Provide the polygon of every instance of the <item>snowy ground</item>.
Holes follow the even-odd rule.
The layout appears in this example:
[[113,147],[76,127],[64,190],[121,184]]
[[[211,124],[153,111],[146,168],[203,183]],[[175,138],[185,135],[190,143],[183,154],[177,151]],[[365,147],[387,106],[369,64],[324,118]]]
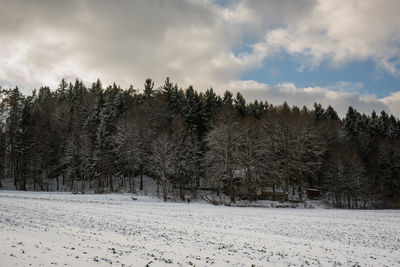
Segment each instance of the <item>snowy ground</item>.
[[141,196],[134,202],[129,194],[91,195],[74,195],[66,193],[51,193],[0,191],[0,266],[40,266],[64,265],[85,266],[108,265],[156,266],[175,265],[218,266],[306,266],[400,266],[400,211],[372,211],[317,209],[276,209],[215,206],[204,203],[163,203],[151,197]]

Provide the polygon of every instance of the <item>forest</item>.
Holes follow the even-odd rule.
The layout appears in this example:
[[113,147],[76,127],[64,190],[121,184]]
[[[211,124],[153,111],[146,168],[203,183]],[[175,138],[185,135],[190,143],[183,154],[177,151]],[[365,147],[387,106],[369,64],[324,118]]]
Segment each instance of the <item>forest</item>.
[[304,200],[306,188],[318,188],[322,193],[323,197],[335,207],[352,208],[400,208],[400,120],[384,111],[379,113],[361,114],[353,107],[349,107],[345,117],[341,119],[331,106],[323,107],[316,102],[313,108],[290,106],[285,102],[278,106],[262,101],[247,102],[240,92],[234,95],[228,90],[221,97],[211,88],[203,92],[198,92],[191,86],[185,89],[180,88],[167,78],[162,86],[156,87],[151,79],[146,80],[142,89],[131,87],[124,89],[115,84],[106,87],[98,80],[89,86],[78,80],[71,84],[62,79],[57,88],[42,87],[28,95],[23,95],[18,88],[2,88],[0,94],[0,187],[9,180],[19,190],[34,190],[49,191],[67,187],[71,192],[137,192],[143,189],[143,175],[156,179],[158,196],[166,201],[172,195],[183,200],[197,198],[199,190],[211,190],[219,195],[225,194],[232,203],[240,199],[257,200],[257,189],[260,184],[273,184],[275,189],[284,193],[292,200]]

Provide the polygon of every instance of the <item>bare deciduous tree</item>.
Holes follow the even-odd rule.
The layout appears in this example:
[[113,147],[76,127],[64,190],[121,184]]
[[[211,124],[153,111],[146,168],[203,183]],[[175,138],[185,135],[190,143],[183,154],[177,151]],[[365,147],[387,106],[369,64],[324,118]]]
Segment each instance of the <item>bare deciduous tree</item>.
[[153,141],[152,148],[152,159],[153,169],[157,177],[157,193],[159,197],[159,185],[161,182],[163,197],[164,201],[167,201],[168,193],[167,191],[168,179],[169,174],[173,171],[172,167],[173,157],[173,147],[169,137],[166,133],[162,133]]

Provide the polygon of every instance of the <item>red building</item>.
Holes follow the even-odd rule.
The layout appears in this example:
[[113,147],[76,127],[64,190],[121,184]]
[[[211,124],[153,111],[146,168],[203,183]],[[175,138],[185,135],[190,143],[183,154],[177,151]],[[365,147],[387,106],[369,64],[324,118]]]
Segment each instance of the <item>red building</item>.
[[321,190],[317,189],[308,188],[307,190],[306,188],[306,193],[308,198],[311,199],[312,199],[320,197],[320,191]]

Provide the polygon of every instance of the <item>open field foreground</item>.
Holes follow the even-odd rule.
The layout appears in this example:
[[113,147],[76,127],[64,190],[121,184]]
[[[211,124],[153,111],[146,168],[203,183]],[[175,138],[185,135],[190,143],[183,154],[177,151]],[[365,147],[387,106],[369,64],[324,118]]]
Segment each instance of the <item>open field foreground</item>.
[[128,194],[94,195],[78,195],[51,193],[0,191],[0,266],[40,266],[64,265],[85,266],[107,265],[144,266],[186,266],[190,265],[205,266],[400,266],[400,211],[387,210],[377,211],[318,209],[287,209],[237,208],[221,206],[214,206],[204,203],[163,203],[154,198],[141,196],[134,202]]

